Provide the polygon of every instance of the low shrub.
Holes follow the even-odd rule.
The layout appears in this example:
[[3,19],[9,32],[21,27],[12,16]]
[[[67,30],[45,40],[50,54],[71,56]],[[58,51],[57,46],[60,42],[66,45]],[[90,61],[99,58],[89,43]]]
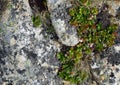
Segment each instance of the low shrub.
[[99,22],[96,23],[96,17],[99,13],[99,10],[97,8],[93,7],[90,6],[88,0],[79,0],[79,6],[78,4],[71,8],[70,7],[69,14],[71,17],[70,24],[76,26],[80,40],[80,43],[75,46],[72,47],[68,50],[70,51],[63,52],[61,51],[57,56],[58,58],[61,62],[61,67],[58,75],[62,78],[68,81],[75,83],[81,83],[87,80],[90,76],[90,68],[89,63],[88,63],[92,56],[91,55],[92,52],[96,52],[99,53],[106,48],[109,47],[114,44],[114,40],[116,36],[115,29],[116,31],[117,25],[115,24],[110,23],[106,28],[103,27],[103,23]]

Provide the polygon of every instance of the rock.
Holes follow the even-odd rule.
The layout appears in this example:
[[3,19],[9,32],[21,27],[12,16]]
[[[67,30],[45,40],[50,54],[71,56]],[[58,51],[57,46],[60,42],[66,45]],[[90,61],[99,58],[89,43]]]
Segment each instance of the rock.
[[59,43],[53,43],[56,42],[49,38],[46,38],[45,35],[49,36],[47,33],[43,32],[44,27],[41,26],[37,28],[34,27],[31,18],[32,14],[30,6],[28,2],[28,0],[11,0],[10,2],[12,6],[11,7],[8,14],[7,15],[7,19],[1,18],[2,22],[0,22],[0,28],[4,29],[4,31],[0,38],[0,85],[4,84],[7,85],[51,85],[61,85],[61,79],[58,78],[57,74],[59,66],[59,62],[57,58],[56,57],[56,53],[59,49]]
[[[120,61],[119,63],[120,55],[120,51],[119,53],[120,47],[119,45],[115,45],[109,48],[105,51],[103,52],[105,53],[101,53],[101,56],[99,56],[93,57],[94,63],[95,64],[91,64],[91,68],[94,69],[94,71],[93,73],[96,74],[97,78],[101,81],[99,83],[107,85],[119,85],[120,81],[119,79],[120,79],[119,77],[120,71],[119,72],[120,66]],[[95,69],[98,69],[99,67],[99,70],[95,70]],[[96,65],[96,67],[93,66]]]
[[[8,0],[10,5],[10,8],[3,8],[6,6],[0,5],[0,10],[3,10],[0,17],[1,19],[0,22],[0,28],[2,29],[2,33],[0,33],[0,85],[63,85],[63,83],[67,85],[69,85],[72,83],[65,81],[62,82],[61,78],[60,80],[57,75],[59,70],[60,64],[60,63],[56,57],[56,53],[60,50],[60,46],[59,42],[52,40],[49,36],[46,31],[42,31],[48,26],[42,26],[42,25],[36,28],[33,25],[31,18],[32,14],[32,10],[27,0]],[[107,49],[99,56],[93,56],[92,58],[91,68],[93,71],[93,76],[94,74],[98,81],[97,83],[94,78],[93,80],[95,81],[90,80],[91,84],[89,85],[99,85],[97,84],[104,85],[102,84],[109,85],[119,85],[120,83],[120,47],[119,43],[120,43],[119,37],[116,41],[116,45],[113,46]],[[68,9],[72,6],[71,5],[68,0],[47,0],[49,12],[50,12],[51,16],[52,23],[60,40],[64,44],[63,46],[66,51],[66,45],[68,46],[72,46],[76,45],[79,41],[75,28],[73,27],[69,24],[70,17],[67,13]],[[113,1],[114,5],[110,6],[114,10],[113,13],[111,9],[110,8],[109,13],[110,13],[114,16],[118,17],[118,22],[119,20],[119,1],[117,4],[117,1]],[[111,3],[109,0],[108,2],[109,6]],[[119,32],[119,28],[117,32],[120,36]],[[84,85],[88,85],[86,83],[86,81]],[[2,0],[0,0],[0,4]],[[37,2],[42,1],[40,0]]]
[[112,22],[120,24],[120,18],[119,20],[120,15],[119,12],[120,14],[119,9],[120,5],[120,1],[116,0],[114,1],[107,1],[107,2],[109,6],[109,13],[113,15],[114,16],[112,20],[111,19]]
[[75,27],[71,26],[70,25],[69,23],[70,17],[67,13],[68,8],[72,7],[71,6],[69,2],[65,0],[47,0],[48,5],[48,9],[51,15],[51,20],[55,30],[59,38],[62,43],[68,46],[75,46],[79,41]]

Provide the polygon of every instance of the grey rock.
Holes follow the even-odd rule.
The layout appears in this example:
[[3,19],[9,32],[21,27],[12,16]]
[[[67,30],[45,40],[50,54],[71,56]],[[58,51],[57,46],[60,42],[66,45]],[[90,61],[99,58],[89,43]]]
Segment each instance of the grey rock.
[[71,6],[69,2],[65,0],[56,0],[58,1],[54,0],[47,0],[48,4],[48,8],[51,15],[51,20],[55,30],[59,38],[62,43],[68,46],[75,46],[79,41],[75,27],[71,26],[70,27],[69,20],[70,22],[70,17],[67,13],[68,8],[70,8],[70,6]]
[[2,18],[3,22],[0,22],[0,28],[4,29],[4,31],[0,38],[0,85],[4,84],[7,85],[22,85],[20,84],[29,85],[61,85],[61,79],[58,78],[57,75],[58,70],[59,66],[59,62],[56,57],[56,52],[57,52],[59,48],[58,45],[57,47],[58,43],[54,43],[56,42],[52,40],[44,37],[45,35],[42,30],[46,28],[41,27],[35,28],[33,25],[31,18],[32,14],[31,9],[29,5],[28,0],[11,0],[10,2],[12,6],[7,16],[8,16],[7,21],[3,19]]
[[[120,56],[120,45],[116,44],[118,45],[114,45],[111,47],[102,52],[100,56],[93,57],[94,63],[94,65],[92,62],[91,67],[94,71],[93,73],[97,75],[94,75],[99,79],[99,83],[107,85],[119,85],[120,80],[119,75],[120,73],[119,68],[120,70],[120,65],[119,61],[120,57],[119,54]],[[94,69],[99,69],[99,71],[97,70]]]

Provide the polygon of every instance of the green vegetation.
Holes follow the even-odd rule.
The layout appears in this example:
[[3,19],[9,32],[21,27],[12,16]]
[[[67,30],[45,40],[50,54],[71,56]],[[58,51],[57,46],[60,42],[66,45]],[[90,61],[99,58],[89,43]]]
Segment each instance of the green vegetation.
[[[73,83],[80,84],[78,83],[82,83],[87,80],[90,76],[90,69],[89,63],[88,63],[92,56],[91,57],[91,53],[95,51],[95,52],[99,53],[107,47],[108,47],[114,44],[114,40],[116,35],[115,31],[117,27],[117,25],[115,24],[109,24],[111,25],[106,28],[103,28],[101,23],[95,23],[96,17],[96,16],[98,13],[98,9],[94,7],[90,7],[88,3],[88,0],[79,0],[80,4],[79,5],[75,5],[75,7],[71,8],[69,11],[70,16],[71,16],[70,24],[76,26],[78,33],[81,42],[75,46],[70,48],[69,51],[63,51],[57,54],[58,59],[61,61],[61,68],[58,75],[62,78]],[[87,1],[86,2],[82,2],[85,1]],[[87,2],[87,4],[85,3]]]
[[39,15],[37,16],[32,16],[32,20],[34,28],[35,27],[39,27],[41,23],[40,16]]
[[82,53],[82,48],[78,46],[76,47],[71,47],[69,51],[65,54],[62,52],[61,52],[57,55],[59,60],[61,61],[62,65],[61,70],[60,68],[59,76],[64,79],[68,81],[71,81],[72,83],[76,83],[85,81],[89,76],[88,77],[89,73],[90,72],[86,72],[89,70],[89,67],[85,67],[84,65],[88,63],[85,61],[83,62],[81,59],[83,54]]

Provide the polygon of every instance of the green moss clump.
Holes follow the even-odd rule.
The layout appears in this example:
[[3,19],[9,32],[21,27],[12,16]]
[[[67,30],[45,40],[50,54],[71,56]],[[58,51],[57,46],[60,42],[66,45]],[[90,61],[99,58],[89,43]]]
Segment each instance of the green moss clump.
[[35,27],[39,27],[41,23],[40,16],[39,15],[37,16],[32,16],[32,20],[34,28]]
[[[96,17],[96,16],[98,13],[98,9],[94,7],[90,7],[88,4],[84,4],[85,2],[83,3],[84,0],[79,0],[80,3],[81,4],[74,7],[69,10],[69,13],[71,17],[70,24],[76,26],[78,33],[81,42],[77,45],[73,47],[70,48],[69,51],[65,52],[62,52],[58,53],[57,57],[61,62],[61,68],[59,72],[59,76],[64,79],[71,82],[76,83],[82,83],[86,81],[90,76],[90,67],[88,63],[88,61],[92,58],[91,53],[95,51],[95,52],[99,53],[106,48],[112,46],[114,44],[114,40],[116,36],[115,35],[115,30],[117,29],[118,25],[114,24],[110,24],[107,28],[103,28],[101,23],[95,23]],[[87,1],[89,0],[85,0]]]

